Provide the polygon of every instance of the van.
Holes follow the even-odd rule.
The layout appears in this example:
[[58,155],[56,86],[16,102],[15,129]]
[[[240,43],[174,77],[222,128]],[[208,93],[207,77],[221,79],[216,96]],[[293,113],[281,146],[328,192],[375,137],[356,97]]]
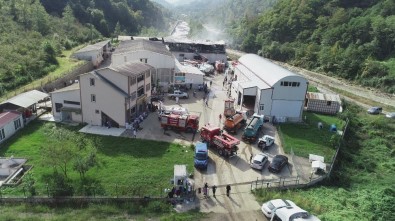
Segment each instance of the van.
[[206,170],[208,165],[208,148],[206,143],[202,142],[197,142],[195,146],[194,161],[194,166],[198,169],[202,169]]

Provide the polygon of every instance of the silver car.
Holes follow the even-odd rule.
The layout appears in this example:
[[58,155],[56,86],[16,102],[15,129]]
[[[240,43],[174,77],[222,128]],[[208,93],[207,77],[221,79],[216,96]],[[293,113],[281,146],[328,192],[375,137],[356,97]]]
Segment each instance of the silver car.
[[267,218],[271,218],[274,210],[284,207],[296,206],[296,204],[289,200],[279,199],[274,199],[267,202],[262,205],[261,209],[263,213]]
[[258,170],[263,170],[264,166],[268,161],[268,156],[264,155],[266,154],[260,153],[256,155],[255,155],[253,159],[252,158],[251,167]]

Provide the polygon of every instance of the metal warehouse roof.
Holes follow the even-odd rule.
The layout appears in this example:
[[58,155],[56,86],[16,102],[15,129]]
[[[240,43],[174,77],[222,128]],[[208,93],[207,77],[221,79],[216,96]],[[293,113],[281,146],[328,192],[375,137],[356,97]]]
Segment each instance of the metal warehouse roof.
[[16,111],[8,111],[6,112],[0,113],[0,128],[4,127],[6,125],[10,122],[14,120],[22,114]]
[[71,85],[57,90],[49,93],[52,93],[50,94],[56,93],[68,91],[79,90],[80,88],[80,87],[79,83],[75,83]]
[[45,99],[46,98],[50,96],[46,93],[41,92],[37,90],[33,90],[18,95],[7,100],[1,103],[2,104],[8,103],[13,104],[20,107],[26,108],[36,103],[41,100]]
[[169,56],[172,56],[171,52],[167,49],[165,45],[160,41],[153,41],[142,39],[138,39],[140,40],[133,40],[121,41],[119,45],[113,53],[114,54],[123,54],[129,52],[133,52],[145,50],[150,51]]
[[269,61],[269,60],[263,58],[255,54],[246,54],[239,58],[239,67],[240,63],[253,73],[260,79],[265,82],[265,83],[271,87],[279,81],[284,78],[290,76],[295,76],[299,77],[303,77],[290,71]]
[[111,66],[98,70],[99,74],[101,70],[108,69],[116,72],[125,76],[134,76],[138,74],[142,73],[148,70],[153,69],[153,67],[145,63],[141,62],[128,62],[121,65],[113,66]]
[[243,88],[246,88],[257,87],[260,89],[267,89],[272,87],[269,85],[263,80],[258,77],[249,69],[243,65],[238,64],[236,67],[238,69],[242,72],[244,76],[248,78],[248,80],[242,81],[238,81],[239,85]]
[[102,41],[92,45],[89,45],[81,49],[76,52],[75,53],[75,54],[80,53],[91,51],[101,50],[102,48],[110,42],[110,40],[104,40],[106,41]]
[[188,73],[198,75],[206,75],[196,67],[195,67],[191,65],[184,65],[180,63],[176,58],[175,61],[175,73]]
[[320,100],[329,101],[335,101],[340,103],[341,101],[340,96],[336,94],[326,94],[314,92],[307,92],[306,97],[308,99]]

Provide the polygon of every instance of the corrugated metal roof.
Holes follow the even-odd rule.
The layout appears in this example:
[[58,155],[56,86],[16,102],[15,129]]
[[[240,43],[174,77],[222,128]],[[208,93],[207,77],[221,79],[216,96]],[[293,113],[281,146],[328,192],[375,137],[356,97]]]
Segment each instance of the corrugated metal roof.
[[240,64],[245,66],[259,78],[271,87],[279,81],[284,78],[290,76],[297,76],[302,78],[303,77],[290,71],[269,61],[269,60],[263,58],[255,54],[246,54],[239,58],[239,62],[238,67]]
[[134,76],[138,74],[140,74],[151,69],[153,69],[153,67],[145,63],[139,62],[129,62],[121,65],[114,66],[110,66],[99,70],[96,70],[100,73],[101,70],[107,69],[112,70],[116,72],[125,76]]
[[194,40],[186,38],[181,37],[167,36],[169,37],[165,37],[164,40],[165,43],[176,43],[193,44],[210,45],[224,45],[226,44],[225,41],[221,40],[219,41],[201,40]]
[[26,108],[36,103],[41,100],[45,99],[46,98],[50,96],[46,93],[41,92],[37,90],[32,90],[18,95],[7,100],[1,103],[1,104],[10,103],[16,105],[20,107]]
[[71,85],[57,90],[52,92],[50,92],[50,94],[62,92],[68,91],[79,90],[80,88],[79,83],[75,83]]
[[272,87],[269,85],[263,80],[257,77],[255,73],[251,72],[251,70],[246,67],[246,66],[238,64],[235,68],[236,68],[242,72],[245,77],[249,79],[248,80],[242,81],[238,81],[241,87],[246,88],[257,87],[260,89],[267,89]]
[[340,96],[336,94],[326,94],[314,92],[307,92],[306,97],[308,99],[320,100],[329,101],[335,101],[340,103],[341,101]]
[[176,58],[175,61],[175,73],[187,73],[199,75],[204,75],[202,76],[206,75],[196,67],[195,67],[191,65],[184,65],[180,63]]
[[169,56],[173,56],[172,55],[171,53],[161,41],[152,41],[141,39],[137,40],[132,40],[122,41],[113,53],[114,54],[121,54],[129,52],[133,52],[145,50]]
[[75,55],[77,53],[81,53],[91,51],[99,50],[101,49],[111,41],[109,40],[105,40],[103,41],[102,41],[92,45],[89,45],[81,49],[76,52],[75,51]]
[[8,111],[6,112],[0,113],[0,128],[4,128],[3,127],[17,118],[22,114],[16,111]]

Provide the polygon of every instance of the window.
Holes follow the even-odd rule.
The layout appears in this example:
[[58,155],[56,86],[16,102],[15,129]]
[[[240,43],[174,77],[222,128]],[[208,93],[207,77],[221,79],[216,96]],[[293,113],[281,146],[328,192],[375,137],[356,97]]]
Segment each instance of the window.
[[100,114],[100,111],[99,110],[95,110],[96,115],[97,114]]
[[65,105],[66,104],[77,105],[80,105],[80,102],[72,101],[65,100],[63,101]]
[[292,87],[296,87],[297,86],[297,82],[292,82]]
[[20,127],[21,129],[21,123],[20,119],[18,119],[14,121],[15,130],[19,129]]
[[331,106],[331,101],[327,101],[327,106]]
[[55,103],[55,111],[59,113],[61,109],[63,106],[63,104],[61,103]]
[[95,79],[94,78],[90,78],[90,86],[95,86]]
[[144,76],[145,75],[141,74],[137,77],[137,82],[140,82],[144,80]]
[[6,139],[5,138],[5,136],[4,129],[3,127],[0,131],[0,140]]
[[140,58],[140,61],[144,63],[147,63],[147,60],[149,59],[145,58]]
[[134,91],[131,95],[131,100],[137,99],[136,98],[137,93],[135,92]]
[[284,84],[284,86],[288,86],[288,83],[290,82],[285,81]]
[[264,108],[264,105],[262,105],[264,104],[260,105],[260,110],[262,110],[263,112]]
[[96,102],[96,98],[95,94],[91,94],[91,102]]
[[284,82],[282,80],[281,82],[281,86],[284,86]]
[[297,82],[297,87],[301,86],[300,85],[300,82]]
[[150,89],[150,83],[146,85],[146,91],[147,93]]
[[140,96],[144,95],[144,86],[143,86],[139,88],[137,92],[137,97],[142,97]]
[[136,77],[134,76],[131,77],[130,85],[132,85],[136,84]]

